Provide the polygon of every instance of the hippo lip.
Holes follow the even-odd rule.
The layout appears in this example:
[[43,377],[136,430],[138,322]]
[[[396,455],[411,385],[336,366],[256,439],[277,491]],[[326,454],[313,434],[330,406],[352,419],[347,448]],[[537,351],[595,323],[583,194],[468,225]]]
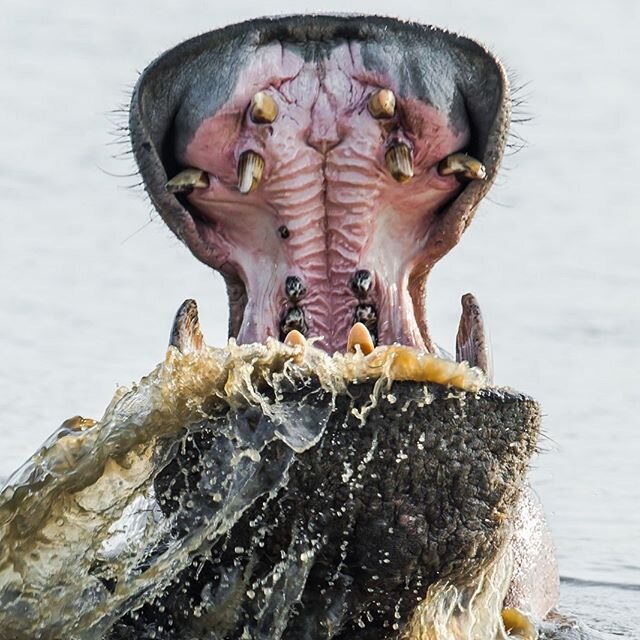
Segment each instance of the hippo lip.
[[[432,27],[380,17],[297,16],[252,20],[195,37],[161,56],[144,71],[133,94],[130,113],[132,146],[146,190],[163,219],[198,259],[222,273],[228,287],[230,314],[229,333],[241,342],[263,341],[270,336],[284,338],[291,328],[319,339],[318,345],[327,351],[346,348],[350,327],[360,320],[380,344],[400,343],[433,352],[426,320],[426,278],[434,264],[457,243],[495,177],[502,157],[511,114],[508,84],[501,64],[476,42]],[[484,179],[466,181],[438,170],[447,159],[464,151],[483,164]],[[477,304],[463,304],[461,353],[472,361],[478,351],[464,346],[478,333]],[[167,183],[186,166],[197,170],[197,188],[168,192]],[[393,98],[392,108],[381,99],[371,107],[381,89],[383,98]]]

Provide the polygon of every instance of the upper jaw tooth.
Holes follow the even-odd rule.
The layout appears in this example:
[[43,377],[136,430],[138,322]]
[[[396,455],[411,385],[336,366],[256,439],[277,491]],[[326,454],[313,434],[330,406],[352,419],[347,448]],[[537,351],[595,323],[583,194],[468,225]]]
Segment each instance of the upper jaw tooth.
[[268,94],[262,91],[259,91],[253,96],[250,107],[250,116],[253,122],[260,124],[269,124],[275,121],[278,114],[278,106],[274,99]]
[[386,165],[393,178],[398,182],[404,183],[410,180],[414,175],[411,149],[403,142],[394,142],[387,150],[385,156]]
[[209,179],[207,173],[197,168],[187,168],[179,173],[166,183],[166,189],[171,193],[181,193],[186,194],[190,193],[195,189],[204,189],[209,187]]
[[253,151],[246,151],[240,157],[238,165],[238,190],[243,194],[248,194],[255,190],[261,181],[264,169],[264,159],[260,155]]
[[487,174],[486,169],[482,162],[467,154],[463,153],[454,153],[443,159],[438,166],[438,172],[444,176],[455,174],[461,175],[470,180],[484,180]]
[[371,96],[368,102],[368,109],[371,115],[376,119],[391,118],[395,114],[396,106],[396,99],[394,93],[388,89],[380,89]]

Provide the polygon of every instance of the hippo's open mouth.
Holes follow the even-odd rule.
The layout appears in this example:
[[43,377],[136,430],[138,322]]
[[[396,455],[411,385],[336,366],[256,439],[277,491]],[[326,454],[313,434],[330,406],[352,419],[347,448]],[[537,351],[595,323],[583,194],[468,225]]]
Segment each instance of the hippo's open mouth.
[[[330,352],[347,348],[351,327],[358,322],[367,327],[373,343],[406,345],[433,352],[426,321],[425,283],[432,266],[456,244],[493,180],[501,160],[510,117],[510,97],[503,68],[495,58],[474,41],[430,27],[383,18],[297,17],[257,20],[217,30],[184,43],[158,58],[141,76],[133,96],[130,121],[134,152],[148,193],[164,220],[198,259],[224,274],[229,295],[230,333],[241,343],[264,341],[269,336],[282,339],[292,330],[320,339],[317,345]],[[457,354],[482,367],[483,341],[475,301],[466,299]]]

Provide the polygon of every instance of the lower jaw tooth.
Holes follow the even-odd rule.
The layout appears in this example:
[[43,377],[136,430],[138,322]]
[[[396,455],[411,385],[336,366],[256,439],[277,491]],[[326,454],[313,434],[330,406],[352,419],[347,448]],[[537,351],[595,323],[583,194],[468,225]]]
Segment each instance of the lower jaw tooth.
[[301,363],[303,360],[307,341],[303,334],[296,330],[291,330],[286,336],[284,340],[284,344],[290,347],[297,348],[298,353],[294,356],[293,360],[297,363]]
[[467,361],[470,366],[478,367],[483,370],[489,382],[493,382],[493,369],[489,341],[486,336],[483,318],[478,302],[472,294],[468,293],[461,298],[462,312],[456,339],[456,358],[457,362]]
[[288,310],[280,325],[280,332],[281,340],[295,330],[304,336],[308,330],[303,310],[299,307],[295,306]]
[[359,347],[363,355],[369,355],[374,349],[374,344],[373,339],[369,331],[365,325],[359,322],[353,325],[349,333],[347,344],[347,352],[354,353],[356,352],[356,347]]
[[200,351],[204,348],[204,339],[199,324],[197,304],[194,300],[188,299],[183,302],[176,314],[170,334],[170,338],[169,345],[177,348],[182,354],[193,353]]
[[283,342],[289,346],[306,346],[306,339],[303,334],[296,330],[291,330],[286,336]]

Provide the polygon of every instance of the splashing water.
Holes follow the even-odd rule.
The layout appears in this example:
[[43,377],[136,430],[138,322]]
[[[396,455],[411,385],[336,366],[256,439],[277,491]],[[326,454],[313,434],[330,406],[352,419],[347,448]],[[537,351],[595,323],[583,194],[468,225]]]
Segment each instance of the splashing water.
[[[538,408],[531,399],[482,388],[482,372],[396,347],[332,358],[308,345],[304,355],[276,341],[239,347],[232,341],[226,350],[209,348],[186,356],[171,347],[164,362],[132,389],[119,389],[100,422],[78,418],[67,421],[7,483],[0,496],[0,624],[10,638],[242,638],[396,637],[424,639],[506,636],[500,613],[511,571],[508,512],[516,497],[537,437]],[[471,501],[463,490],[472,478],[477,490]],[[426,542],[414,553],[415,536]]]

